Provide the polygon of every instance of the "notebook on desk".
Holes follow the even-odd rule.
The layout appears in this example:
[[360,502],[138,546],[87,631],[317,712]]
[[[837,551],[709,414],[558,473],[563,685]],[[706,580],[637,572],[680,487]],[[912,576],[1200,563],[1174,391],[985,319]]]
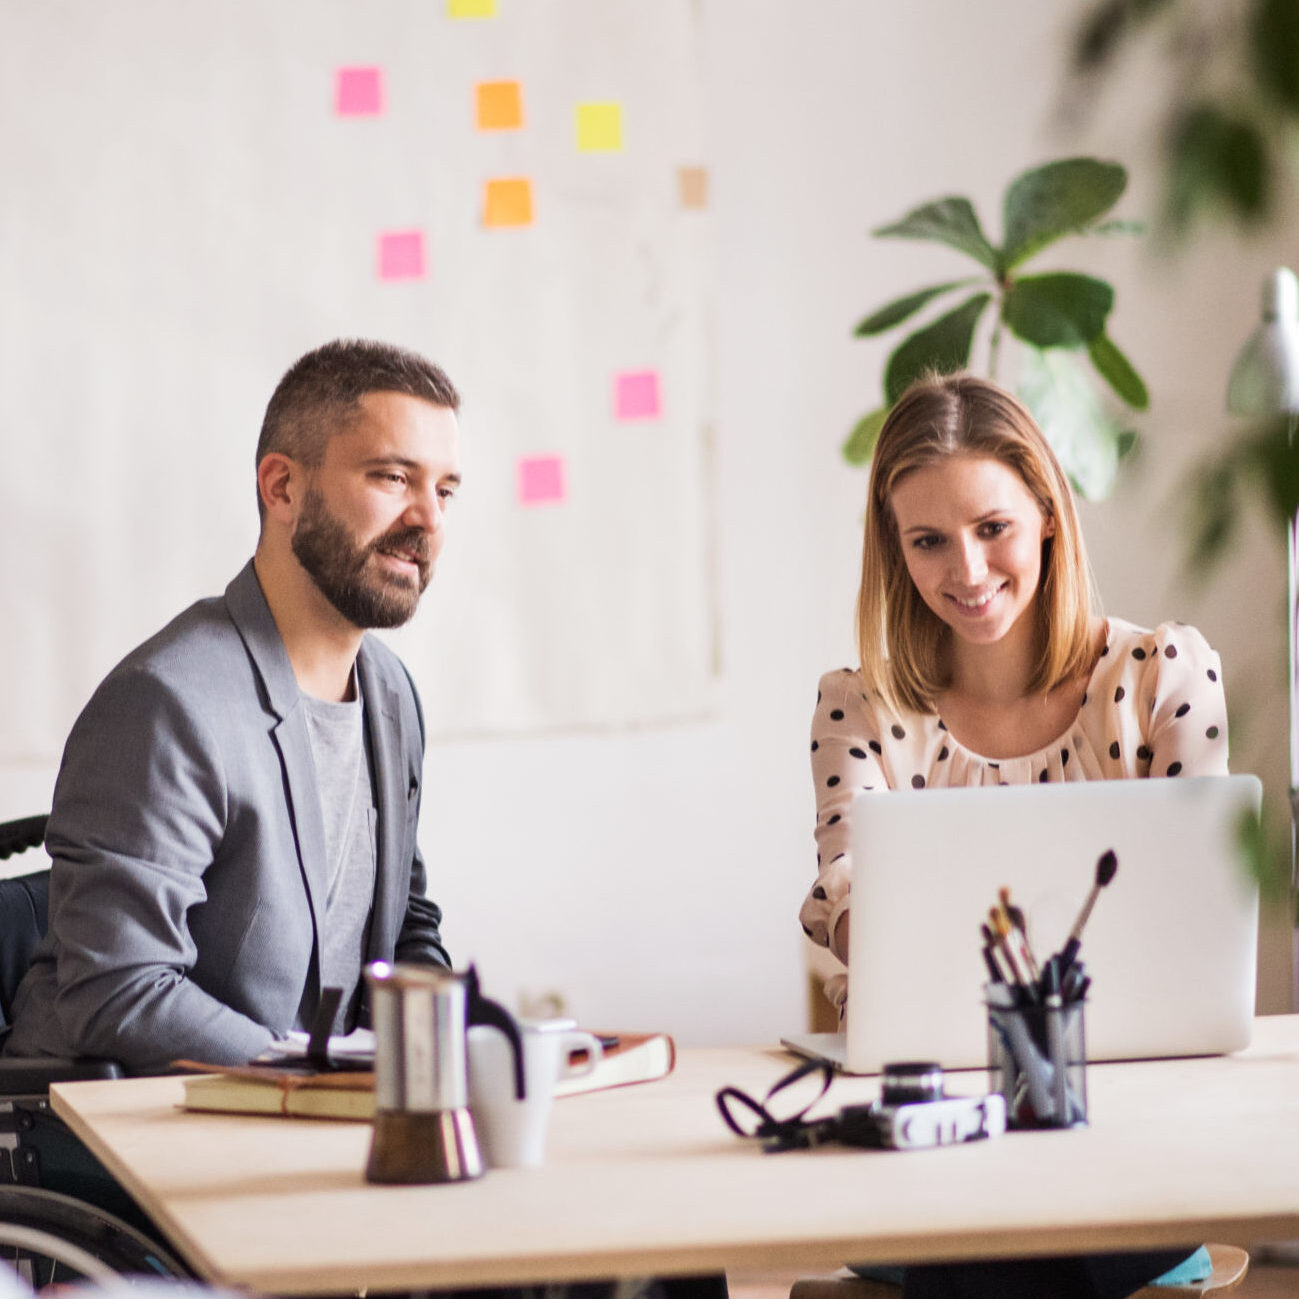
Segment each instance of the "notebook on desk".
[[1041,960],[1061,947],[1096,877],[1097,860],[1107,848],[1118,854],[1118,873],[1101,893],[1084,932],[1080,955],[1092,979],[1086,1010],[1087,1056],[1092,1061],[1226,1053],[1248,1045],[1254,1010],[1258,898],[1237,846],[1241,816],[1260,805],[1261,784],[1253,775],[898,792],[857,797],[852,812],[853,871],[848,1002],[843,1033],[790,1036],[782,1044],[800,1054],[829,1059],[852,1073],[876,1073],[889,1060],[927,1059],[949,1068],[982,1066],[987,1050],[982,988],[987,978],[978,928],[1004,885],[1026,915],[1031,943]]

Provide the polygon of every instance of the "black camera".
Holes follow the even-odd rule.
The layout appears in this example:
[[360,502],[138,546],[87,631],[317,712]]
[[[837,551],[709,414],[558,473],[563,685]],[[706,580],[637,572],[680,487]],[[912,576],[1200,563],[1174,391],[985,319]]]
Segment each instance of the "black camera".
[[[830,1143],[876,1148],[919,1149],[1000,1135],[1006,1128],[1004,1099],[998,1093],[969,1098],[945,1096],[941,1066],[927,1061],[885,1064],[881,1099],[871,1104],[844,1107],[835,1115],[808,1120],[807,1114],[827,1092],[833,1078],[833,1067],[825,1061],[807,1061],[776,1082],[761,1102],[736,1087],[724,1087],[714,1097],[723,1121],[736,1135],[758,1139],[768,1153],[812,1148]],[[772,1099],[811,1074],[820,1072],[821,1090],[795,1110],[783,1116],[771,1111]]]
[[897,1062],[884,1065],[881,1099],[870,1104],[844,1107],[839,1113],[840,1140],[845,1144],[877,1148],[918,1149],[969,1141],[1002,1134],[1006,1128],[1004,1099],[997,1093],[975,1097],[947,1097],[944,1091],[942,1066],[932,1062]]

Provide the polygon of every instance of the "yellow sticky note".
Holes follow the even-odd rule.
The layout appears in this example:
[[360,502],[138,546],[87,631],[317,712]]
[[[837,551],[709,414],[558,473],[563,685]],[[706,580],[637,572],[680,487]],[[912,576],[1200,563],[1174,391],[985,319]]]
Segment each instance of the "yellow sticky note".
[[520,129],[523,125],[523,114],[521,89],[519,81],[497,81],[493,82],[481,82],[476,85],[476,124],[479,131]]
[[496,18],[496,0],[447,0],[447,13],[449,18]]
[[484,198],[483,223],[486,228],[529,226],[533,224],[533,202],[531,181],[527,178],[499,178],[486,181]]
[[622,105],[615,102],[590,102],[577,105],[577,143],[579,152],[615,152],[622,150]]

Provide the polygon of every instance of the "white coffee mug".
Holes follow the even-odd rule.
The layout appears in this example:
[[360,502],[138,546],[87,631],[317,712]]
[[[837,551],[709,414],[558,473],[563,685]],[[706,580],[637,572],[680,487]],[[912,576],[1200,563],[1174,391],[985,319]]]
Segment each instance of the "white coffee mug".
[[[559,1024],[540,1023],[520,1025],[524,1051],[526,1098],[517,1100],[511,1046],[500,1030],[484,1025],[470,1027],[468,1034],[469,1105],[481,1151],[488,1168],[536,1167],[543,1163],[549,1116],[556,1082],[590,1073],[602,1057],[602,1045],[594,1035]],[[571,1055],[585,1051],[585,1058],[574,1062]]]

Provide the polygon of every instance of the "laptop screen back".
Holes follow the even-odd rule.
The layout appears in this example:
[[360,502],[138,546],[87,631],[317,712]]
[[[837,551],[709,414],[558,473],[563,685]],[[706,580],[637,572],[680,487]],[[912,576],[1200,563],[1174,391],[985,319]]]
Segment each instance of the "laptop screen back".
[[1091,976],[1086,1023],[1088,1059],[1101,1060],[1221,1053],[1247,1046],[1253,1017],[1256,961],[1257,893],[1237,846],[1241,817],[1260,806],[1261,785],[1253,775],[860,794],[852,812],[853,870],[846,1064],[852,1072],[877,1072],[887,1060],[932,1059],[950,1069],[986,1063],[986,1020],[981,995],[988,974],[981,955],[980,926],[1004,885],[1025,913],[1032,946],[1041,961],[1062,946],[1096,877],[1096,861],[1109,848],[1119,856],[1117,874],[1100,895],[1083,935],[1080,957]]

